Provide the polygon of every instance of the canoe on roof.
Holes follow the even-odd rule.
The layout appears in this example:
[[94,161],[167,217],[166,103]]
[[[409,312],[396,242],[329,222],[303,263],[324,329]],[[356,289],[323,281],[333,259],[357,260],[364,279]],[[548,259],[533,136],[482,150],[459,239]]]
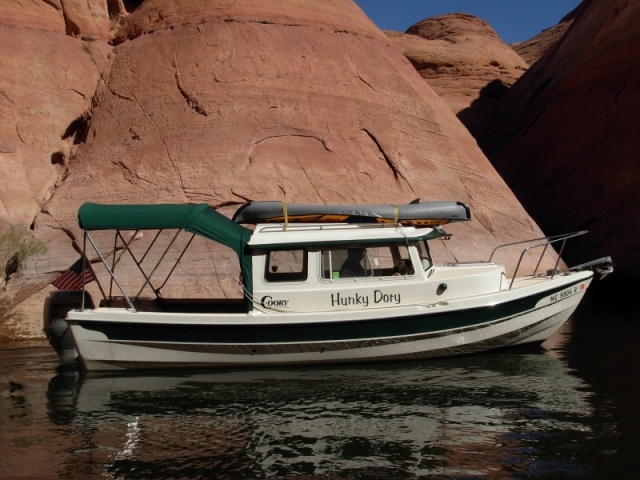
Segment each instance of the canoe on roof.
[[419,227],[430,227],[442,225],[452,222],[470,220],[470,209],[465,203],[454,201],[440,201],[416,202],[400,205],[330,205],[290,204],[278,201],[261,201],[244,204],[235,214],[233,220],[238,223],[245,224],[272,223],[399,223],[405,225]]

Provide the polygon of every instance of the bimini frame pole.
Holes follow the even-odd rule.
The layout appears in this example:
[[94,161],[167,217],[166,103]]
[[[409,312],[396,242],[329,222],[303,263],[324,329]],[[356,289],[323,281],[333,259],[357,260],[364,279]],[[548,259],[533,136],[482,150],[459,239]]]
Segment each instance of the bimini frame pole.
[[85,244],[87,239],[88,239],[92,246],[96,254],[100,259],[103,265],[109,274],[112,280],[116,285],[122,294],[127,303],[133,312],[137,311],[130,298],[125,293],[123,288],[115,277],[112,269],[108,266],[106,261],[102,255],[99,251],[89,233],[85,229]]
[[[83,239],[82,254],[83,263],[82,264],[82,289],[81,310],[84,310],[86,308],[85,301],[86,297],[85,293],[86,285],[86,270],[87,266],[91,268],[88,258],[86,254],[86,249],[87,233],[88,232],[84,231]],[[103,297],[106,296],[102,286],[95,275],[94,271],[93,275],[100,290]]]
[[[152,244],[144,255],[142,260],[138,263],[131,251],[130,253],[134,260],[145,277],[145,281],[138,293],[136,297],[140,296],[147,285],[149,285],[158,298],[158,293],[160,289],[155,289],[150,280],[163,261],[169,251],[183,230],[179,228],[176,232],[154,267],[151,271],[147,277],[144,272],[140,264],[151,248]],[[185,249],[190,245],[191,241],[190,240]],[[182,254],[178,260],[178,263],[181,257],[182,259]],[[195,235],[193,233],[191,240]],[[172,269],[169,275],[174,271]],[[164,285],[165,281],[162,286]]]

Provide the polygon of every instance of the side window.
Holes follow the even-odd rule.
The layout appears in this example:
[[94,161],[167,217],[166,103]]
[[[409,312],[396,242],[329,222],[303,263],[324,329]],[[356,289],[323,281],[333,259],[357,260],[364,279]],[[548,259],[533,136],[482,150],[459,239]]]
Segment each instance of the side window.
[[303,281],[307,279],[307,263],[308,256],[306,250],[279,250],[267,252],[267,256],[265,276],[265,281],[270,282]]
[[393,274],[393,270],[395,263],[394,257],[396,256],[397,247],[393,246],[381,246],[369,249],[369,255],[374,271],[374,276],[388,276]]
[[386,246],[337,248],[322,250],[322,263],[321,274],[323,279],[332,279],[362,277],[381,277],[399,275],[409,275],[414,273],[406,246],[402,245],[384,245]]
[[327,279],[330,278],[335,279],[343,277],[361,277],[365,276],[366,271],[364,266],[365,262],[366,252],[364,248],[337,248],[329,250],[322,250],[322,277]]

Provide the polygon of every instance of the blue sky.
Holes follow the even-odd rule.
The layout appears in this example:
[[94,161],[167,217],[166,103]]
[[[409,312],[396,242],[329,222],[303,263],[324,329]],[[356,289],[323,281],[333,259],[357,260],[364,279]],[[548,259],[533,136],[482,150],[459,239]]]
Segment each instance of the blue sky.
[[354,0],[359,6],[380,29],[404,32],[412,25],[426,18],[449,13],[469,13],[487,21],[503,40],[507,44],[526,40],[546,29],[558,23],[560,19],[580,4],[582,0]]

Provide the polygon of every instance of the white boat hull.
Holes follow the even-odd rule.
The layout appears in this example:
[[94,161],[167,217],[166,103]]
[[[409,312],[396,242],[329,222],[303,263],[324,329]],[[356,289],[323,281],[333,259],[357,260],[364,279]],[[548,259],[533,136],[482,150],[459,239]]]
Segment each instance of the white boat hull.
[[591,280],[592,272],[577,272],[571,274],[492,294],[429,305],[379,309],[367,309],[315,314],[268,314],[257,312],[250,314],[175,314],[151,312],[132,312],[124,309],[106,308],[70,312],[67,318],[82,365],[87,371],[149,368],[246,367],[406,360],[465,354],[528,343],[541,343],[552,335],[571,315],[581,300]]

